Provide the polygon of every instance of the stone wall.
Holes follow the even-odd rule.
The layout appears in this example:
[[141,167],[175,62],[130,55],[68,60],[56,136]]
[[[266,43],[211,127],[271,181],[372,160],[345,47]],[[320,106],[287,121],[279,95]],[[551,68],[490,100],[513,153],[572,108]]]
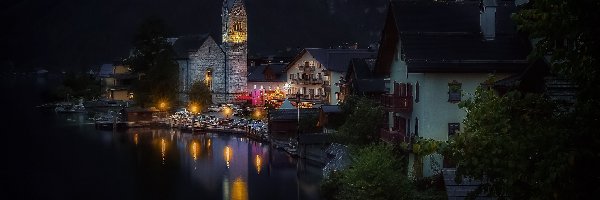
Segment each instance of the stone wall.
[[180,77],[181,83],[180,90],[182,94],[180,99],[186,103],[188,99],[186,94],[189,90],[194,82],[199,81],[204,81],[208,69],[212,70],[212,79],[211,81],[212,91],[221,91],[225,90],[225,80],[224,76],[225,72],[225,54],[212,38],[210,36],[197,51],[190,53],[188,59],[178,61],[180,68]]

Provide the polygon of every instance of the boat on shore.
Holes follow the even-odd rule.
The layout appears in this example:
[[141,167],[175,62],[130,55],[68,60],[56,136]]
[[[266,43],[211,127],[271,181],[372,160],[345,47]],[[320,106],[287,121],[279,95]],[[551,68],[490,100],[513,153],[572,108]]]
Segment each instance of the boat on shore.
[[58,113],[82,113],[87,111],[83,105],[84,104],[77,104],[73,105],[65,104],[59,104],[61,105],[57,105],[54,110]]

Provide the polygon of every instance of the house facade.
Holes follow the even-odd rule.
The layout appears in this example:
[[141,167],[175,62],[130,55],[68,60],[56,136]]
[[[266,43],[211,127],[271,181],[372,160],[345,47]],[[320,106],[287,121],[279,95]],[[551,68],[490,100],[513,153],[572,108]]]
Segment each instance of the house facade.
[[[417,137],[445,141],[462,130],[466,112],[458,107],[458,102],[471,97],[477,87],[483,84],[491,84],[485,81],[492,75],[498,80],[520,73],[531,64],[527,59],[530,48],[529,42],[517,34],[516,27],[509,17],[515,10],[514,2],[489,0],[481,3],[468,1],[452,2],[430,1],[394,1],[389,4],[388,13],[384,27],[375,72],[389,74],[385,79],[389,92],[381,97],[382,103],[388,114],[386,125],[381,131],[382,139],[391,142],[410,142]],[[409,157],[410,175],[431,176],[444,166],[443,159],[440,155],[433,155],[422,158]]]
[[339,100],[339,88],[336,84],[344,77],[351,59],[356,58],[375,58],[376,52],[365,49],[332,49],[306,48],[299,53],[287,67],[285,71],[288,85],[287,89],[287,95],[290,100],[295,100],[300,99],[300,103],[315,104],[338,104]]
[[133,92],[131,86],[132,82],[138,77],[133,74],[129,68],[121,64],[102,64],[97,76],[100,78],[101,84],[102,96],[107,99],[111,100],[128,101],[133,99]]

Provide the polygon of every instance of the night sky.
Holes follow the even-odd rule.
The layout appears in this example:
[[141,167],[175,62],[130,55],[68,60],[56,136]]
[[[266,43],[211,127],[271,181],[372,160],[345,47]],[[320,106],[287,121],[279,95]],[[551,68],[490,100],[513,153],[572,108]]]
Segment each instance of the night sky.
[[[133,33],[141,21],[150,16],[158,16],[164,20],[173,36],[206,33],[210,33],[215,39],[220,40],[222,0],[1,0],[0,5],[0,42],[1,46],[0,65],[3,69],[26,69],[45,68],[51,70],[83,71],[126,55],[130,48]],[[329,48],[343,44],[357,42],[360,48],[365,48],[370,44],[377,42],[383,25],[388,0],[245,0],[249,21],[249,56],[264,56],[278,54],[288,54],[298,48],[311,47]]]

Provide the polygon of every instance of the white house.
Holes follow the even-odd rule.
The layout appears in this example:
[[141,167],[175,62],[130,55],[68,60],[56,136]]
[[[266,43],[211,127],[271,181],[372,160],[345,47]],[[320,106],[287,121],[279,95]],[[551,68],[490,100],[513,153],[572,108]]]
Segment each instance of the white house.
[[[497,80],[519,73],[530,65],[526,58],[531,48],[527,39],[518,35],[514,24],[509,17],[515,10],[514,2],[504,1],[486,0],[482,3],[469,1],[453,2],[440,2],[432,0],[423,1],[392,1],[389,6],[376,65],[376,71],[389,74],[387,85],[389,93],[382,98],[384,107],[388,110],[388,120],[382,132],[382,138],[389,141],[403,141],[410,142],[413,137],[421,137],[445,141],[454,134],[458,134],[463,127],[462,122],[467,113],[457,106],[460,101],[471,97],[477,87],[485,81],[493,74]],[[412,155],[409,161],[411,175],[422,176],[429,176],[445,165],[441,156],[436,155],[416,160]]]
[[296,94],[300,94],[300,101],[312,104],[338,104],[339,87],[335,85],[344,76],[352,58],[374,58],[377,52],[366,49],[332,49],[310,48],[305,48],[290,62],[285,71],[287,78],[287,94],[289,99],[296,100],[297,98]]

